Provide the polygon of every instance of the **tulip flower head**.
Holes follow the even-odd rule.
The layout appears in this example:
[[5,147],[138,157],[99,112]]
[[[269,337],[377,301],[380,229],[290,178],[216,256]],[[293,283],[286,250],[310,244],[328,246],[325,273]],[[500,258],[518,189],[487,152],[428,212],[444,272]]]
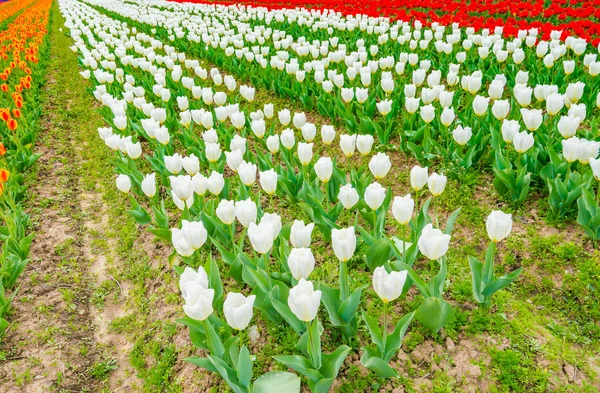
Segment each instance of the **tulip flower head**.
[[424,228],[418,240],[418,246],[421,253],[431,260],[436,260],[444,256],[448,250],[451,237],[449,234],[444,234],[440,229],[433,228],[432,224],[427,224]]
[[509,235],[512,229],[512,215],[503,212],[498,210],[494,210],[489,215],[486,220],[486,229],[489,237],[495,244],[501,241]]
[[245,330],[252,318],[253,312],[253,307],[256,297],[254,294],[247,297],[240,293],[229,292],[223,304],[223,312],[227,322],[233,329],[240,330]]
[[288,299],[288,305],[290,309],[299,320],[306,322],[311,322],[317,315],[321,297],[321,290],[314,290],[313,283],[302,278],[301,278],[296,286],[290,289]]
[[332,229],[332,244],[334,252],[337,258],[342,262],[346,262],[350,260],[353,256],[356,248],[356,238],[355,231],[354,226],[342,229]]
[[309,248],[293,248],[290,253],[287,260],[292,276],[297,280],[304,279],[308,279],[309,276],[314,269],[315,265],[315,259],[312,252]]
[[373,286],[375,291],[384,303],[388,303],[398,298],[401,294],[407,277],[408,271],[404,270],[399,272],[393,271],[389,274],[384,267],[382,266],[376,268],[373,275]]

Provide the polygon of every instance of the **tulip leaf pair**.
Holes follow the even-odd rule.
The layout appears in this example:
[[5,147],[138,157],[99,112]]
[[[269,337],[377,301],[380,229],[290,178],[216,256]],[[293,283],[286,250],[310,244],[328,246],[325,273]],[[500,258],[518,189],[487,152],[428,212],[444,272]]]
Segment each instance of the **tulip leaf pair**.
[[494,277],[494,262],[496,243],[491,242],[486,252],[485,263],[483,263],[475,257],[469,256],[469,263],[472,275],[472,284],[473,294],[476,301],[485,307],[490,307],[491,296],[496,292],[506,287],[516,280],[522,271],[522,267],[508,274],[497,278]]
[[[329,354],[321,354],[321,365],[317,370],[307,357],[299,355],[275,356],[275,360],[297,371],[303,375],[308,379],[308,385],[312,392],[317,393],[327,393],[337,376],[341,366],[351,350],[351,348],[345,345],[342,345],[333,352]],[[313,321],[315,325],[319,321]]]
[[[361,364],[375,373],[380,377],[385,379],[398,376],[398,372],[389,365],[390,360],[392,359],[401,347],[403,338],[415,315],[415,312],[411,312],[400,319],[397,323],[391,335],[385,334],[385,340],[384,335],[378,325],[367,313],[363,312],[363,319],[364,319],[375,347],[362,347],[363,354],[361,357]],[[387,329],[387,325],[382,328]]]
[[595,199],[593,194],[585,188],[582,192],[582,196],[578,199],[577,203],[579,211],[578,212],[577,222],[582,226],[588,236],[595,242],[600,239],[600,206],[597,199]]
[[223,343],[212,325],[215,321],[210,319],[219,320],[211,315],[208,322],[203,324],[191,319],[184,319],[179,321],[190,328],[192,340],[196,347],[211,351],[207,358],[195,357],[188,357],[185,361],[212,372],[219,373],[235,393],[241,393],[262,392],[266,393],[278,391],[283,388],[288,392],[295,393],[300,391],[300,378],[292,373],[279,371],[265,374],[258,378],[252,384],[252,360],[248,348],[244,345],[240,347],[240,339],[225,329],[230,337]]
[[549,194],[548,199],[549,206],[551,211],[557,218],[564,217],[569,210],[575,203],[582,194],[583,189],[587,189],[591,186],[592,178],[592,174],[589,170],[582,175],[578,172],[568,172],[568,178],[563,180],[558,177],[554,179],[548,179],[547,182]]
[[454,320],[454,312],[451,305],[443,299],[443,293],[445,285],[447,269],[445,260],[442,257],[439,262],[441,268],[428,284],[424,281],[420,277],[411,266],[403,262],[396,264],[399,269],[408,271],[408,276],[407,283],[414,283],[421,294],[425,299],[416,311],[414,317],[417,320],[433,333],[437,333],[442,328]]
[[497,149],[493,169],[495,176],[493,183],[496,190],[499,194],[508,198],[516,205],[522,204],[528,196],[531,180],[531,174],[528,170],[527,165],[518,165],[516,170],[507,156],[502,155],[501,151]]
[[322,291],[322,301],[328,313],[330,320],[334,326],[341,330],[345,337],[349,339],[356,336],[358,328],[358,322],[356,317],[358,308],[360,304],[363,287],[356,288],[347,298],[343,299],[340,289],[331,288],[321,283],[318,288]]

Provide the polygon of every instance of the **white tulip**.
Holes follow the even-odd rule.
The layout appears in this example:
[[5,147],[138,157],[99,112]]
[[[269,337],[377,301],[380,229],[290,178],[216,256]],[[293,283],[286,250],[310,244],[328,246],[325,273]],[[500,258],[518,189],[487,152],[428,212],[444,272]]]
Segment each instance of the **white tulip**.
[[309,248],[292,248],[287,261],[289,267],[292,275],[296,280],[304,279],[308,279],[309,276],[314,269],[315,265],[315,260],[314,256],[312,252]]
[[434,172],[428,178],[428,188],[433,196],[438,196],[442,194],[445,189],[447,179],[445,175],[440,175]]
[[439,229],[434,229],[432,224],[427,224],[424,228],[418,240],[418,246],[421,253],[431,260],[436,260],[444,256],[448,250],[451,237],[450,235],[442,233]]
[[290,289],[288,299],[288,305],[290,309],[299,320],[306,322],[311,322],[317,315],[321,297],[321,290],[314,290],[313,282],[307,281],[303,278],[301,278],[296,286]]
[[410,221],[412,217],[414,211],[415,203],[411,195],[408,194],[403,197],[395,197],[393,201],[392,208],[392,213],[395,219],[402,225],[407,225]]
[[117,177],[116,182],[117,187],[121,192],[126,193],[130,192],[131,186],[131,180],[127,175],[121,174]]
[[155,196],[156,194],[157,189],[156,184],[156,174],[154,173],[150,173],[152,174],[147,174],[144,178],[141,183],[141,186],[142,190],[147,197],[151,198]]
[[230,201],[228,200],[222,199],[219,203],[215,211],[218,218],[225,224],[230,226],[234,222],[235,218],[235,205],[234,201]]
[[260,172],[260,185],[265,192],[269,195],[273,195],[277,189],[277,172],[273,169],[269,169],[268,171]]
[[240,293],[229,292],[223,304],[223,312],[227,322],[233,329],[240,330],[244,330],[249,324],[253,314],[253,307],[256,297],[255,295],[250,295],[247,297]]
[[346,262],[350,260],[353,256],[356,248],[356,238],[355,231],[354,226],[342,229],[332,229],[332,246],[335,254],[338,259],[342,262]]
[[380,266],[375,269],[373,276],[373,286],[375,291],[385,304],[397,299],[401,294],[407,277],[408,271],[404,270],[399,272],[393,271],[389,274],[383,266]]
[[238,220],[244,227],[248,228],[251,223],[255,223],[257,219],[257,207],[254,201],[250,198],[240,201],[235,202],[235,215]]
[[511,231],[512,227],[512,215],[504,213],[498,210],[493,210],[486,220],[486,229],[489,237],[492,241],[496,243],[501,241],[509,235]]
[[428,167],[423,168],[417,165],[412,168],[410,172],[410,180],[411,186],[415,191],[419,191],[427,184],[428,180]]

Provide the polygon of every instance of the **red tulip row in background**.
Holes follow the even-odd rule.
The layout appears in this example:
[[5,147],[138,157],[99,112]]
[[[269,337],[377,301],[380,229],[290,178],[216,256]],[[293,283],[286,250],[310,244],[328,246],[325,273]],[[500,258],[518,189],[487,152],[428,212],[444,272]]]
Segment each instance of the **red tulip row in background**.
[[[554,0],[550,1],[538,0],[533,1],[523,0],[474,0],[470,1],[452,0],[376,0],[372,1],[354,0],[264,0],[240,1],[226,0],[217,2],[225,5],[244,4],[272,9],[303,7],[311,9],[332,9],[343,14],[362,14],[370,16],[386,16],[394,20],[419,20],[425,23],[438,22],[445,25],[457,22],[464,27],[470,26],[478,29],[503,26],[506,35],[515,36],[520,29],[538,28],[544,39],[548,39],[552,30],[562,30],[564,39],[568,34],[584,38],[596,46],[600,43],[600,6],[598,0]],[[196,3],[214,4],[214,2],[199,0],[190,1]],[[173,0],[180,2],[189,2],[189,0]]]

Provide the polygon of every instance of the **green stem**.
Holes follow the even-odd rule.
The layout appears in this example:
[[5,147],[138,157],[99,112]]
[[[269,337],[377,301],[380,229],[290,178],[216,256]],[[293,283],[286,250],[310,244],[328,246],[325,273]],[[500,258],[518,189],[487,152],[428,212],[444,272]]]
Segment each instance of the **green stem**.
[[349,289],[348,276],[348,271],[347,262],[341,261],[340,262],[340,290],[341,300],[343,301],[349,297],[350,293]]
[[202,322],[205,332],[205,336],[209,349],[210,353],[214,356],[218,356],[219,355],[213,343],[209,334],[208,333],[209,330],[208,323],[209,325],[208,318],[202,321]]
[[387,302],[384,302],[383,309],[383,318],[382,339],[382,355],[385,355],[386,342],[387,338],[388,331],[387,320],[387,310],[388,306]]
[[439,220],[437,210],[437,206],[436,199],[438,199],[434,196],[433,198],[434,212],[436,224],[436,228],[439,228]]
[[406,225],[402,225],[402,229],[403,247],[403,259],[404,263],[407,263],[406,248]]
[[415,192],[415,196],[416,212],[417,218],[420,212],[419,207],[419,190],[417,190]]

